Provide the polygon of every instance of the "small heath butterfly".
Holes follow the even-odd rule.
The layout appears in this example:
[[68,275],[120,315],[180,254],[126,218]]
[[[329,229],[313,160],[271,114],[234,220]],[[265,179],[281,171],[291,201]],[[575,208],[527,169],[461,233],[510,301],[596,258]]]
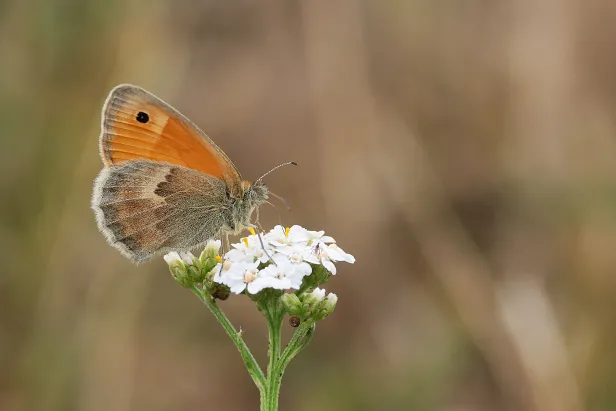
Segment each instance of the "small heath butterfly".
[[243,180],[238,170],[222,150],[199,128],[167,103],[141,88],[131,85],[119,85],[112,90],[103,106],[99,149],[104,167],[95,180],[91,205],[95,213],[98,227],[110,244],[134,262],[143,262],[159,252],[191,249],[223,234],[234,234],[253,226],[250,222],[251,213],[267,200],[270,193],[260,177],[255,183]]

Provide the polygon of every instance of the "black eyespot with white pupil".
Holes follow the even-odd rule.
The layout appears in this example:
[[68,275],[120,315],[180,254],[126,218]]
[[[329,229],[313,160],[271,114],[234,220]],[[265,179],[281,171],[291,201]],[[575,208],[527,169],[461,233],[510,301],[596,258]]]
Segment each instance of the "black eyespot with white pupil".
[[137,121],[144,124],[148,122],[149,120],[149,116],[147,113],[143,112],[140,111],[137,115],[136,118]]

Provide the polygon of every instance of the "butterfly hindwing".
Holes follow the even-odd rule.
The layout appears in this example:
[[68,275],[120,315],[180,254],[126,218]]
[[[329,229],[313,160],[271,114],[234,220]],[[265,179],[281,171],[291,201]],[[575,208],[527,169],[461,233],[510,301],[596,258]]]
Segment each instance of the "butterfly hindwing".
[[155,252],[173,250],[187,250],[218,236],[227,229],[230,219],[230,204],[225,183],[221,180],[200,172],[172,164],[147,161],[128,161],[102,170],[95,181],[92,205],[96,215],[99,228],[110,243],[133,261],[139,262],[149,259]]

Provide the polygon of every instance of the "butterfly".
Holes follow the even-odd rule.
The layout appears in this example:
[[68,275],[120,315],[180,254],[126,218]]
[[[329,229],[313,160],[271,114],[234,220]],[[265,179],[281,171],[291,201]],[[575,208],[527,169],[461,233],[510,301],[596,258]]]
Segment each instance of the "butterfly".
[[[112,89],[103,106],[99,149],[104,167],[95,179],[91,204],[95,214],[98,227],[110,244],[131,260],[138,263],[149,259],[159,252],[190,249],[223,235],[236,234],[247,228],[254,227],[250,220],[254,210],[267,201],[270,193],[262,179],[267,173],[252,183],[243,179],[235,166],[223,151],[199,128],[170,105],[142,88],[124,83]],[[282,166],[297,163],[289,162],[274,168],[270,172]]]

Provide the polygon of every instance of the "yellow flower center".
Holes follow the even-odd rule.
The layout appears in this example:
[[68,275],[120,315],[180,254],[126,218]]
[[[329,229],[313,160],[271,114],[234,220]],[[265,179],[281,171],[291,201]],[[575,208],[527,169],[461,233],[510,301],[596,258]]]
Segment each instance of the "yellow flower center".
[[218,263],[222,263],[222,261],[223,261],[221,256],[219,255],[218,255],[215,257]]
[[286,228],[285,229],[285,237],[288,237],[290,230],[290,228],[288,227]]
[[253,235],[256,235],[256,233],[254,229],[255,228],[250,227],[249,229],[248,227],[249,232]]
[[249,283],[255,280],[256,278],[256,274],[252,271],[246,271],[244,277],[244,281],[245,283]]
[[248,238],[246,237],[242,238],[241,240],[247,248],[248,246]]

